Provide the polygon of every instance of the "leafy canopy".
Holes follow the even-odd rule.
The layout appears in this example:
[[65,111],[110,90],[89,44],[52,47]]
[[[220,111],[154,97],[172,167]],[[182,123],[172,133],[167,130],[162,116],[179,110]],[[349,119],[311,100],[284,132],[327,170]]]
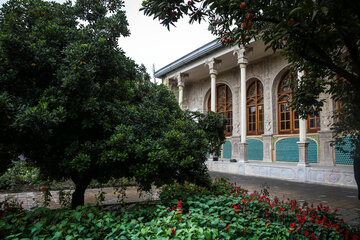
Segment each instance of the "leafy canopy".
[[[39,167],[42,174],[53,179],[71,178],[76,186],[72,203],[73,207],[83,204],[83,194],[91,179],[107,180],[111,177],[133,176],[144,190],[149,190],[152,184],[160,185],[167,183],[185,180],[207,184],[205,158],[206,151],[217,151],[224,138],[224,121],[220,116],[212,114],[205,116],[181,111],[172,93],[163,86],[158,86],[149,82],[149,77],[142,66],[138,66],[134,61],[127,57],[118,45],[118,39],[129,35],[128,25],[121,0],[79,0],[73,5],[70,1],[63,4],[38,0],[9,0],[0,10],[0,125],[2,129],[0,136],[0,150],[3,154],[1,162],[5,165],[12,156],[17,157],[20,153],[30,162]],[[208,132],[220,133],[215,135]]]

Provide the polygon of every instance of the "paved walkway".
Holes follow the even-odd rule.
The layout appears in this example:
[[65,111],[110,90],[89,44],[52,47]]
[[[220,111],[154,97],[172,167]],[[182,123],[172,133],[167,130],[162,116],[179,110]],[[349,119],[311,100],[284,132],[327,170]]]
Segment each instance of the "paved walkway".
[[[360,230],[360,200],[357,199],[357,190],[352,188],[338,187],[305,183],[300,183],[261,177],[246,176],[214,172],[210,172],[211,178],[220,177],[228,177],[230,182],[235,182],[239,185],[252,191],[256,190],[261,191],[265,183],[268,187],[269,192],[272,197],[296,199],[301,202],[306,201],[311,204],[312,203],[317,204],[321,203],[328,206],[332,209],[338,209],[339,213],[343,216],[345,222]],[[22,193],[0,194],[0,202],[7,198],[11,198],[15,199],[19,202],[23,202],[24,208],[29,209],[37,204],[41,207],[42,199],[42,192],[26,192]],[[126,191],[126,202],[138,202],[148,200],[154,200],[158,199],[158,194],[155,190],[153,194],[144,195],[140,197],[135,187],[128,187]],[[103,188],[102,191],[105,192],[105,200],[102,204],[113,204],[117,203],[117,194],[114,194],[114,189],[110,188]],[[85,194],[85,203],[95,204],[96,200],[95,196],[99,193],[100,189],[88,189]],[[55,208],[59,207],[58,191],[51,191],[52,197],[50,207]]]
[[265,183],[268,187],[269,192],[272,197],[276,196],[281,199],[287,199],[285,198],[295,199],[301,202],[305,201],[311,204],[317,205],[320,203],[327,206],[334,210],[337,209],[347,223],[360,230],[360,200],[357,199],[357,189],[351,188],[305,183],[301,183],[275,179],[259,177],[230,174],[215,172],[210,172],[211,178],[220,177],[228,177],[230,182],[235,182],[244,188],[249,189],[249,192],[254,190],[261,191]]

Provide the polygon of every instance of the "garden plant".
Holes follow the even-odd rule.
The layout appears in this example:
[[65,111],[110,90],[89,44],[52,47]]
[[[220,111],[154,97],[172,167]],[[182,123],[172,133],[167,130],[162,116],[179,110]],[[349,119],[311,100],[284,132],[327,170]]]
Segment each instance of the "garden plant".
[[168,185],[162,190],[160,202],[149,203],[117,211],[100,211],[97,207],[87,206],[80,206],[74,210],[38,208],[28,211],[23,210],[18,204],[11,202],[1,202],[0,219],[0,237],[4,239],[205,239],[209,240],[218,239],[328,239],[359,239],[351,229],[339,216],[335,211],[324,205],[315,206],[305,203],[301,204],[295,200],[280,200],[276,197],[270,198],[268,194],[256,191],[252,193],[223,179],[218,179],[208,188],[200,187],[189,183]]

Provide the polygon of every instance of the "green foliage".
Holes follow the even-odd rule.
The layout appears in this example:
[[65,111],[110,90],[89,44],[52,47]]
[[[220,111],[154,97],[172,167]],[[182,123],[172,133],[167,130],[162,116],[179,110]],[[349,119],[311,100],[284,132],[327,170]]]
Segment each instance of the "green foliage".
[[[182,112],[172,93],[163,86],[158,86],[149,82],[149,77],[143,66],[139,66],[126,56],[118,46],[118,38],[129,35],[128,25],[121,0],[92,1],[78,0],[73,6],[70,1],[63,4],[38,0],[9,0],[0,8],[0,117],[0,122],[2,129],[0,137],[0,151],[15,155],[23,154],[28,161],[39,167],[41,174],[55,180],[71,179],[76,186],[72,203],[73,207],[83,204],[83,195],[86,188],[93,179],[105,183],[112,177],[134,177],[142,190],[150,190],[152,183],[157,186],[177,180],[181,181],[188,180],[198,183],[207,184],[205,156],[209,149],[218,149],[223,139],[223,120],[218,116],[212,115],[208,116]],[[219,137],[210,132],[221,133]]]
[[[78,239],[82,238],[103,239],[213,239],[345,239],[359,239],[339,217],[337,213],[331,211],[325,206],[320,205],[316,207],[305,205],[300,205],[294,200],[280,201],[276,198],[270,199],[266,196],[256,192],[249,194],[247,190],[220,180],[220,194],[196,194],[192,196],[188,196],[187,200],[177,200],[172,206],[164,205],[139,205],[129,209],[118,212],[100,211],[96,208],[91,206],[79,207],[75,210],[64,210],[60,209],[52,211],[44,208],[40,208],[29,211],[24,211],[13,202],[3,202],[0,206],[0,237],[7,239],[37,238],[42,239]],[[189,192],[189,186],[184,186],[186,196]],[[194,186],[193,189],[200,188]]]
[[181,198],[185,203],[188,198],[193,198],[194,196],[198,196],[213,195],[211,194],[218,195],[225,194],[228,186],[226,178],[219,178],[209,186],[205,187],[192,184],[186,181],[185,180],[184,184],[177,183],[166,185],[161,188],[160,199],[162,203],[166,205],[173,204]]
[[7,169],[7,170],[4,174],[0,176],[0,189],[15,191],[22,189],[23,184],[24,185],[30,185],[38,190],[39,186],[42,181],[42,179],[39,174],[39,169],[35,167],[31,166],[30,166],[25,162],[27,161],[19,160],[18,161],[14,161],[11,168]]

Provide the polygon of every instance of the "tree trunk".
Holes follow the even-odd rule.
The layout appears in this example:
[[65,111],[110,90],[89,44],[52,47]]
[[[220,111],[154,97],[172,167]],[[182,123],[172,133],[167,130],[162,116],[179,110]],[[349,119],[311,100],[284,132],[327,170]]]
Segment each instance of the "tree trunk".
[[84,205],[84,195],[85,191],[91,180],[91,178],[87,178],[77,177],[72,179],[75,185],[75,190],[72,195],[72,201],[71,205],[72,209],[75,209],[76,207]]
[[359,189],[360,183],[360,135],[358,135],[357,138],[355,149],[354,160],[354,164],[353,162],[354,168],[354,174],[358,189],[358,198],[360,201],[360,187]]

